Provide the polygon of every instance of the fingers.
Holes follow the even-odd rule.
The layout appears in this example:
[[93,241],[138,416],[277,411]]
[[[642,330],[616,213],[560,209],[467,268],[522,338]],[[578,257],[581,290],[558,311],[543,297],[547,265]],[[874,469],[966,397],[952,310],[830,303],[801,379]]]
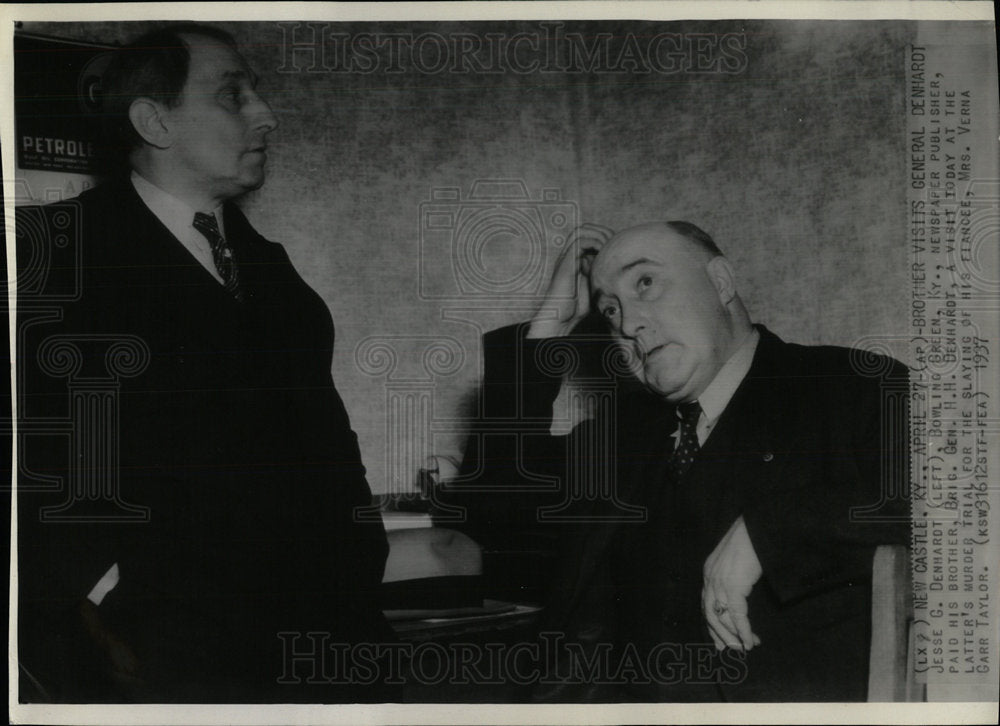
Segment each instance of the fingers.
[[709,633],[717,650],[724,650],[726,646],[725,642],[721,639],[714,629],[709,624]]
[[705,562],[705,578],[702,594],[702,610],[711,635],[717,648],[726,647],[747,651],[760,644],[760,638],[753,633],[748,614],[747,594],[726,585],[732,578],[727,577],[723,559],[717,556],[718,550]]
[[593,261],[613,233],[609,228],[594,224],[584,224],[574,230],[567,242],[556,265],[556,270],[554,274],[552,291],[566,298],[575,297],[577,302],[575,319],[582,318],[589,310],[589,298],[590,294],[589,277]]
[[585,223],[573,230],[557,262],[556,269],[566,276],[570,275],[570,269],[579,274],[589,275],[593,260],[607,242],[614,234],[613,230],[605,226],[592,223]]
[[563,277],[567,277],[572,274],[575,275],[579,270],[579,248],[576,244],[570,243],[565,246],[556,263],[554,275],[554,279],[558,279]]
[[710,612],[706,614],[706,623],[708,626],[709,633],[717,649],[722,650],[726,648],[741,649],[741,644],[736,636],[728,631],[722,624],[717,615]]
[[602,244],[604,243],[614,235],[614,230],[606,226],[591,222],[587,222],[580,225],[573,231],[572,236],[576,238],[585,238],[597,241]]
[[702,596],[702,607],[706,621],[718,648],[718,639],[722,640],[726,646],[748,651],[761,643],[760,638],[753,632],[749,618],[747,599],[763,572],[746,529],[743,518],[739,516],[707,559],[703,567],[704,582]]
[[590,311],[590,287],[589,276],[593,260],[614,233],[611,229],[602,225],[589,223],[578,226],[570,235],[557,261],[543,302],[536,314],[527,333],[528,338],[546,338],[567,335]]
[[720,641],[727,647],[748,651],[761,643],[760,638],[754,633],[749,619],[747,602],[745,598],[733,592],[726,593],[715,588],[708,586],[703,589],[702,606],[706,621],[717,648],[721,648]]
[[725,647],[740,649],[741,645],[737,630],[731,623],[727,625],[722,616],[727,612],[720,609],[720,605],[725,602],[724,597],[716,592],[711,583],[707,582],[702,592],[702,610],[712,638],[717,648],[721,650]]
[[593,263],[603,246],[603,243],[594,242],[593,240],[587,240],[588,244],[584,247],[582,241],[578,257],[578,272],[589,280],[590,273]]
[[570,238],[568,248],[576,247],[581,261],[581,272],[588,274],[592,260],[614,234],[613,230],[607,227],[593,223],[584,223],[574,230]]
[[728,635],[726,635],[724,631],[714,628],[709,623],[709,633],[717,650],[724,650],[728,647],[732,647],[731,645],[727,644],[726,639],[730,639]]
[[747,604],[745,599],[738,596],[734,597],[730,596],[726,609],[720,616],[720,620],[730,633],[734,633],[738,638],[740,644],[744,650],[748,651],[760,643],[759,638],[753,633],[747,612]]
[[747,603],[744,598],[739,597],[730,603],[723,620],[728,619],[728,623],[737,634],[743,646],[747,651],[751,650],[754,645],[759,643],[759,639],[752,631],[747,611]]
[[614,235],[614,230],[606,226],[591,222],[587,222],[580,225],[577,229],[580,230],[586,230],[594,235],[602,238],[605,242]]
[[579,271],[584,279],[577,289],[583,294],[587,295],[589,304],[591,270],[595,259],[608,241],[614,234],[613,230],[607,227],[593,223],[585,223],[578,228],[576,233],[580,248],[579,261]]
[[[590,310],[590,288],[589,279],[586,274],[581,272],[577,277],[576,318],[578,320],[586,316]],[[581,267],[584,261],[581,260]]]
[[587,233],[584,226],[574,231],[557,260],[554,277],[567,283],[575,279],[576,275],[589,275],[591,264],[604,245],[606,238],[603,233]]
[[714,643],[719,650],[728,647],[738,648],[740,644],[737,631],[731,622],[727,623],[722,617],[725,611],[720,611],[716,608],[726,602],[726,597],[721,591],[717,591],[717,584],[716,569],[721,554],[729,537],[728,532],[706,560],[703,570],[704,574],[704,583],[702,593],[702,608],[704,616]]

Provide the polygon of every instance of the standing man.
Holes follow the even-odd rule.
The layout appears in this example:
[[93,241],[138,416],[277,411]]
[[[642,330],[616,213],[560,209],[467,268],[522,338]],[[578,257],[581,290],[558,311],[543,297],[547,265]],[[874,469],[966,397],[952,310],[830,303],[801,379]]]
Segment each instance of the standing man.
[[[526,525],[545,510],[576,518],[577,528],[551,520],[548,528],[565,532],[562,560],[553,568],[546,629],[582,646],[574,665],[560,658],[548,681],[562,684],[535,692],[541,700],[741,701],[863,700],[866,696],[870,633],[871,564],[876,544],[908,542],[908,503],[903,497],[907,471],[906,368],[893,360],[843,348],[790,345],[751,320],[739,296],[732,268],[708,234],[685,221],[639,225],[614,235],[594,227],[557,265],[545,303],[531,324],[494,331],[485,337],[484,416],[520,422],[520,433],[474,434],[464,468],[466,483],[494,490],[479,507],[474,492],[454,498],[481,519],[504,516],[506,520],[481,523],[483,528]],[[572,331],[592,312],[604,320],[615,345],[625,353],[630,373],[617,389],[616,406],[562,438],[547,434],[561,380],[552,367],[554,344],[565,346]],[[613,496],[594,496],[590,473],[610,456]],[[562,482],[561,491],[540,493],[533,499],[497,491],[545,480]],[[864,507],[878,508],[877,517],[864,517]],[[494,503],[519,498],[518,507]]]
[[22,417],[69,417],[66,368],[58,366],[56,347],[78,351],[77,382],[106,377],[116,342],[124,341],[133,365],[118,378],[117,426],[87,420],[74,437],[115,437],[114,459],[100,462],[92,475],[113,486],[74,503],[74,518],[50,516],[67,491],[30,485],[48,476],[71,481],[77,461],[66,453],[66,443],[28,439],[22,447],[20,571],[21,662],[53,699],[214,702],[378,699],[342,679],[339,687],[303,682],[312,670],[296,671],[290,653],[314,647],[306,632],[324,633],[324,643],[382,642],[392,637],[377,600],[388,545],[380,522],[357,522],[353,511],[371,498],[355,435],[330,374],[335,329],[325,303],[296,273],[282,247],[259,236],[232,201],[263,184],[268,135],[278,126],[272,110],[256,90],[257,79],[226,32],[198,24],[159,29],[118,50],[106,76],[104,112],[119,167],[109,181],[61,205],[24,210],[24,220],[70,213],[81,252],[80,295],[64,307],[59,321],[25,326],[20,362],[26,370]]

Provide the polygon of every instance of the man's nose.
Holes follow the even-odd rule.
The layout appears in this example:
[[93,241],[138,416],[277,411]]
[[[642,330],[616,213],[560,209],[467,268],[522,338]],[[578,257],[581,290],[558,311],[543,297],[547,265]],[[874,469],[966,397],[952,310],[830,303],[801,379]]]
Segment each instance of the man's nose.
[[645,327],[638,310],[634,306],[623,303],[620,304],[620,326],[623,335],[629,338],[635,338]]
[[255,90],[250,103],[250,111],[253,129],[267,134],[276,129],[279,123],[270,106]]

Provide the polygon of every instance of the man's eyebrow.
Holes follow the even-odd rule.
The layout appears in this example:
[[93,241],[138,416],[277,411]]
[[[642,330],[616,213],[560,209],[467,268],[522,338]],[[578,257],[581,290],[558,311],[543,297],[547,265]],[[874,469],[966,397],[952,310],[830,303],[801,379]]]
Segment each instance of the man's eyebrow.
[[[657,264],[656,261],[648,258],[642,257],[629,262],[619,268],[619,272],[624,273],[633,268],[643,264]],[[597,301],[606,293],[600,288],[593,288],[590,298],[592,303]]]
[[625,272],[637,266],[644,264],[650,263],[654,263],[655,261],[648,258],[638,258],[637,259],[627,263],[620,268],[619,272]]

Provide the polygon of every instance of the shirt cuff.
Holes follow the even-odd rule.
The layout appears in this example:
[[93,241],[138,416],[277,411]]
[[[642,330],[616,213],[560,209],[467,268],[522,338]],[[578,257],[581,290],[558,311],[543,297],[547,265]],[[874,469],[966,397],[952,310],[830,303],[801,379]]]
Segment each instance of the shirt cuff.
[[97,583],[87,596],[87,599],[99,606],[107,594],[117,586],[119,581],[119,570],[118,563],[114,563],[111,567]]

